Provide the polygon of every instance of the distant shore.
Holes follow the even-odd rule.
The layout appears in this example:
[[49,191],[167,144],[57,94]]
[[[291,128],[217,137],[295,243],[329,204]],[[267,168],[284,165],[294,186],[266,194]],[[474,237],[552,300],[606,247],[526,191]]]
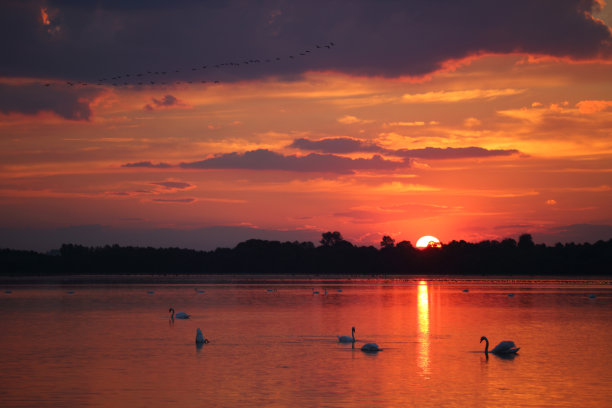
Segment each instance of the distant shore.
[[256,274],[250,275],[179,275],[72,275],[40,276],[0,276],[0,285],[151,285],[161,285],[165,284],[188,285],[226,284],[231,285],[271,285],[280,284],[307,285],[363,284],[375,284],[379,285],[392,284],[410,284],[426,281],[432,283],[438,282],[463,284],[472,283],[483,283],[490,281],[500,284],[523,284],[542,283],[593,284],[612,285],[612,275],[606,276],[524,276],[494,275],[486,276],[464,275],[338,275],[334,276],[324,275],[260,275]]

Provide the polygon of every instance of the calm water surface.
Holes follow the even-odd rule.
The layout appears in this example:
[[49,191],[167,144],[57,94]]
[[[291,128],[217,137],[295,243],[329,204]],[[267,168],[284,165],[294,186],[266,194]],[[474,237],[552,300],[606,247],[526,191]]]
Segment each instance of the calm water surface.
[[[238,407],[242,406],[313,407],[486,406],[612,406],[612,354],[609,349],[612,330],[612,286],[609,281],[495,281],[426,279],[418,280],[351,280],[293,283],[274,281],[256,284],[216,284],[196,281],[180,284],[3,285],[0,289],[0,368],[0,407]],[[515,358],[484,357],[480,336],[487,335],[493,346],[502,340],[513,340],[521,349]],[[170,306],[193,315],[189,320],[169,321],[167,310]],[[356,327],[357,345],[337,343],[336,335],[350,335],[352,326]],[[366,342],[377,342],[384,350],[376,354],[366,354],[359,349]],[[211,343],[198,349],[194,343],[196,329],[200,327]]]

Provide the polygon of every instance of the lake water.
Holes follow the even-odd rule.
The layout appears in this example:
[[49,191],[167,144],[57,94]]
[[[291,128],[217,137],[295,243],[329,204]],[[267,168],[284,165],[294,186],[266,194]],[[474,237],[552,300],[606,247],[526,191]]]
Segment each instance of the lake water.
[[[280,280],[252,283],[219,283],[191,277],[171,284],[5,284],[0,286],[0,368],[0,407],[265,407],[534,406],[600,407],[612,405],[612,285],[610,281],[541,281],[413,279],[393,280],[301,280],[296,283]],[[486,335],[493,346],[502,340],[512,340],[521,348],[516,358],[485,357],[479,337]],[[192,314],[189,320],[169,321],[168,307]],[[356,326],[356,345],[338,343],[336,335],[351,335],[351,326]],[[195,341],[196,328],[200,328],[211,342],[197,349]],[[359,349],[366,342],[375,342],[384,350],[372,355]]]

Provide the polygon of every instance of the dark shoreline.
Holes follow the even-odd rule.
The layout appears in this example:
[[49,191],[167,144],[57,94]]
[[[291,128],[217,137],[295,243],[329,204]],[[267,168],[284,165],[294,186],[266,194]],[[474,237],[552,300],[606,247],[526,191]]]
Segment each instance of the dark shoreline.
[[319,247],[309,242],[289,242],[249,240],[239,244],[234,248],[221,248],[208,252],[175,248],[121,247],[117,245],[93,248],[69,244],[64,245],[57,251],[45,254],[28,251],[0,249],[0,276],[10,279],[21,278],[27,281],[29,276],[52,281],[83,281],[87,275],[91,281],[126,281],[116,276],[125,275],[129,281],[140,282],[144,278],[150,282],[174,282],[180,275],[184,281],[190,274],[200,280],[207,276],[216,281],[253,281],[253,276],[262,277],[275,276],[294,280],[312,276],[324,279],[356,276],[374,278],[412,279],[416,276],[461,277],[507,277],[523,279],[537,276],[583,278],[599,277],[608,278],[612,270],[612,239],[591,244],[558,244],[552,247],[534,244],[529,234],[522,235],[518,242],[512,239],[472,243],[458,240],[417,250],[407,240],[396,244],[390,237],[383,237],[380,248],[372,246],[355,246],[341,238],[341,233],[324,233]]
[[230,285],[285,284],[321,284],[328,285],[352,283],[357,284],[408,284],[426,281],[430,283],[443,282],[447,284],[455,282],[459,284],[494,282],[500,284],[530,284],[537,283],[541,284],[552,283],[612,285],[612,275],[604,276],[526,276],[492,275],[488,276],[460,275],[339,275],[332,276],[310,275],[259,275],[255,274],[225,275],[190,275],[67,275],[45,276],[0,276],[0,285],[133,285],[161,285],[165,284],[188,285],[226,284]]

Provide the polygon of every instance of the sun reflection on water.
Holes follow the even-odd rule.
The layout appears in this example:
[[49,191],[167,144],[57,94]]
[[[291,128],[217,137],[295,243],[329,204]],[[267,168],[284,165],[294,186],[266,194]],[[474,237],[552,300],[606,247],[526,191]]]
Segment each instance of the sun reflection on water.
[[418,287],[418,301],[417,305],[418,329],[418,338],[419,342],[417,364],[421,371],[421,375],[428,378],[430,374],[429,359],[430,342],[429,335],[429,306],[428,287],[426,281],[420,281]]

